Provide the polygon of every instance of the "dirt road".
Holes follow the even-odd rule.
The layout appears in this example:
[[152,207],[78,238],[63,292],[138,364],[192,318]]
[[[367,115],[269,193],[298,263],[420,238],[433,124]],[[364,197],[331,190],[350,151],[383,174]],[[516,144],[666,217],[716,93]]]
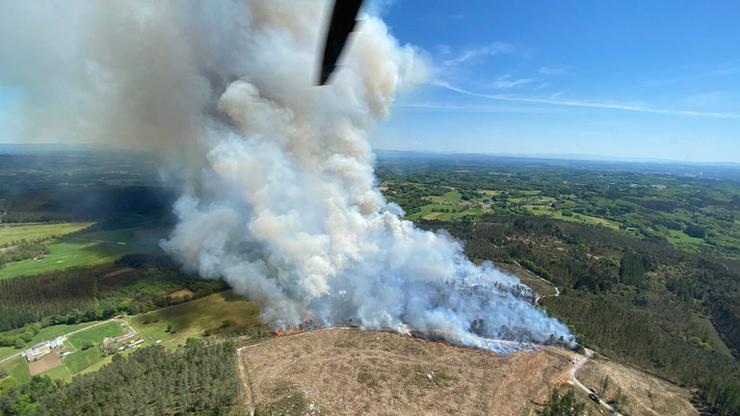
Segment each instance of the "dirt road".
[[619,412],[601,398],[597,396],[588,388],[579,381],[576,376],[576,372],[593,356],[593,351],[589,349],[585,349],[585,354],[580,356],[576,360],[573,366],[570,370],[570,378],[573,384],[579,389],[587,395],[594,395],[598,399],[598,403],[608,411],[612,414],[622,416]]

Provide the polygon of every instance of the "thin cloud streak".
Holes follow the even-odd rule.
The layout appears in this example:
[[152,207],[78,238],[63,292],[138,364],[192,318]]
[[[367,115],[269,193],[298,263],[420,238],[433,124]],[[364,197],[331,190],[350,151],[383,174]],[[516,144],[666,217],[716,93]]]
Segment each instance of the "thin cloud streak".
[[525,114],[538,113],[550,113],[554,112],[552,109],[536,108],[498,107],[474,106],[468,106],[440,104],[431,102],[433,103],[416,103],[396,104],[392,105],[394,110],[405,110],[425,112],[448,112],[471,113],[521,113]]
[[432,82],[432,85],[465,95],[488,99],[512,102],[544,104],[562,106],[626,111],[657,114],[720,118],[731,119],[740,118],[740,113],[703,112],[687,110],[673,110],[647,107],[636,105],[613,103],[605,103],[585,101],[547,98],[529,97],[514,96],[498,94],[488,94],[471,91],[460,88],[443,81],[438,80]]
[[467,49],[457,56],[443,61],[443,66],[448,67],[454,67],[469,61],[476,60],[483,57],[489,56],[493,56],[506,53],[510,53],[515,50],[514,46],[510,44],[502,42],[495,42],[480,47]]

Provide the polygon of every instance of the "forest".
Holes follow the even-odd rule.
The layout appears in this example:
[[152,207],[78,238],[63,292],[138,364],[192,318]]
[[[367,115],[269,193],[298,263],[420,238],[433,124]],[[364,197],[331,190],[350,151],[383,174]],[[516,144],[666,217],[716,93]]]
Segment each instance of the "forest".
[[[431,202],[439,213],[445,207],[463,213],[459,217],[431,214],[413,219],[418,225],[431,230],[444,229],[465,243],[465,253],[476,261],[516,262],[559,287],[561,296],[543,298],[541,305],[550,313],[567,323],[583,345],[683,386],[698,388],[720,415],[740,414],[740,366],[738,362],[740,323],[740,262],[737,257],[740,205],[738,178],[729,174],[710,178],[638,171],[625,167],[562,166],[554,164],[532,162],[518,166],[509,161],[430,159],[419,158],[379,161],[379,172],[386,196],[411,214]],[[691,243],[672,238],[667,226],[680,230]],[[476,213],[470,201],[485,208]],[[665,184],[666,189],[638,184]]]

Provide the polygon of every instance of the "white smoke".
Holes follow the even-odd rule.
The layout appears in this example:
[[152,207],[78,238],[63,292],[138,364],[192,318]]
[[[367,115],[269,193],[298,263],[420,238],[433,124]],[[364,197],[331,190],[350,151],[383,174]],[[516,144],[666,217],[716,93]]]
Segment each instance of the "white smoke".
[[367,132],[375,120],[387,115],[396,93],[426,80],[430,67],[413,47],[399,45],[381,20],[365,15],[330,86],[313,87],[327,3],[312,0],[216,1],[181,1],[41,2],[0,1],[0,82],[22,86],[28,138],[34,140],[100,141],[121,146],[140,146],[159,151],[184,184],[184,193],[174,207],[180,221],[163,248],[188,268],[209,279],[225,279],[236,291],[262,304],[263,319],[276,328],[295,327],[308,321],[320,326],[352,322],[366,328],[390,328],[444,337],[450,341],[497,350],[509,349],[486,338],[539,342],[560,338],[573,343],[566,326],[542,313],[517,294],[518,280],[486,264],[477,267],[464,256],[461,244],[446,235],[419,230],[377,190]]

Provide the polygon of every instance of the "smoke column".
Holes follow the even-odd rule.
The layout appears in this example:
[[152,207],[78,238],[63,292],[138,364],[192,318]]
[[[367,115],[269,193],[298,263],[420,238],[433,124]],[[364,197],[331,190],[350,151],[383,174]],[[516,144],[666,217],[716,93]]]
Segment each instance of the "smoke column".
[[427,79],[430,67],[414,47],[399,45],[379,18],[364,16],[330,86],[313,87],[328,5],[314,0],[214,1],[136,1],[82,2],[41,0],[30,2],[0,1],[0,83],[22,87],[25,136],[28,140],[94,142],[159,152],[166,166],[167,177],[182,184],[183,194],[174,207],[180,222],[162,247],[186,268],[207,279],[224,279],[239,293],[261,304],[263,319],[275,328],[295,327],[308,321],[320,326],[353,322],[365,328],[390,328],[441,336],[452,342],[500,351],[511,350],[511,344],[490,343],[487,338],[539,343],[561,337],[568,343],[574,342],[565,325],[544,315],[518,294],[519,280],[495,269],[491,264],[475,265],[465,257],[460,243],[444,234],[419,230],[405,219],[399,206],[387,202],[377,189],[367,132],[376,120],[386,116],[396,94]]

